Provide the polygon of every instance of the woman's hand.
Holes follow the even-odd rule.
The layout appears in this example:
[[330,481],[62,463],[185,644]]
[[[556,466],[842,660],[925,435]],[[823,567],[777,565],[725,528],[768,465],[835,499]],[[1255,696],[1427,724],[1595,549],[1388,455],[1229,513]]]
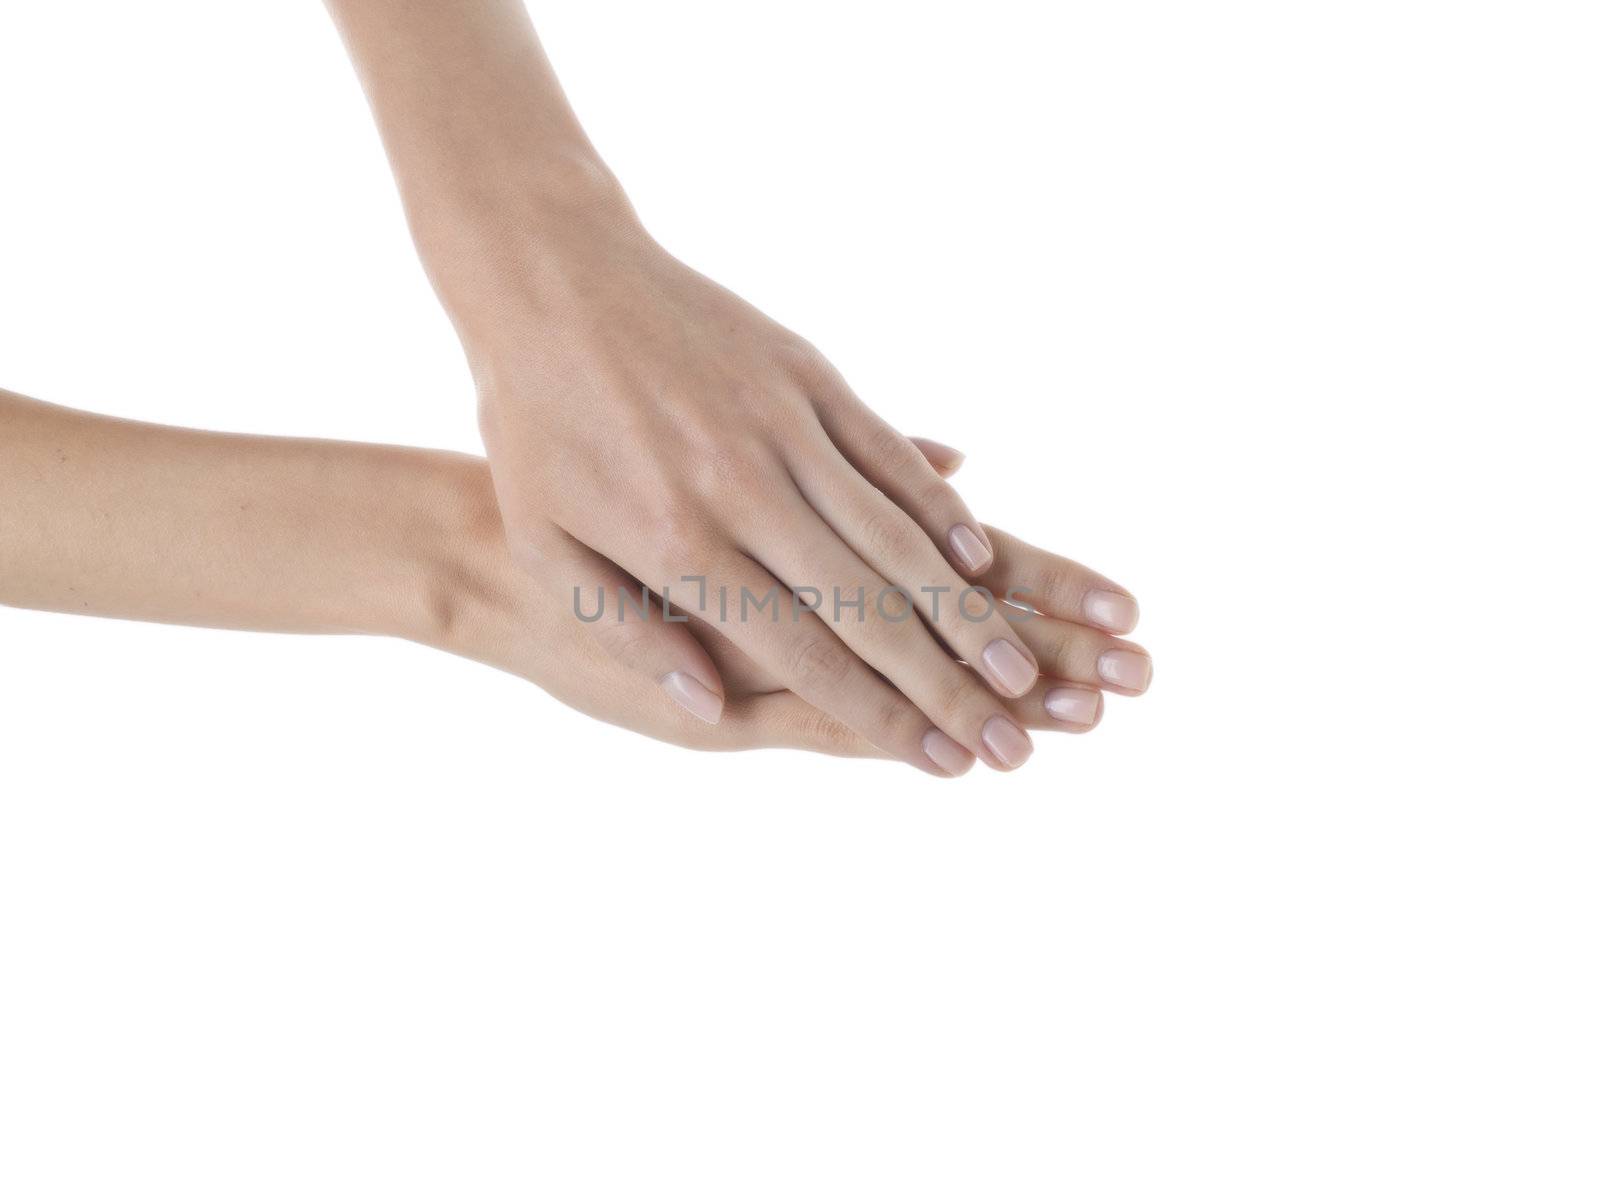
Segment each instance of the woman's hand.
[[[986,599],[960,595],[993,561],[993,550],[978,521],[914,446],[865,408],[815,350],[731,294],[668,256],[623,212],[602,206],[544,219],[541,234],[480,268],[479,285],[492,269],[494,304],[465,303],[454,308],[480,387],[482,425],[512,551],[536,573],[551,570],[549,544],[567,536],[686,610],[709,621],[783,684],[896,757],[930,769],[923,742],[933,728],[1002,769],[1021,765],[1028,743],[1000,701],[1028,694],[1038,677],[1038,662],[1021,633]],[[661,636],[649,655],[634,654],[646,679],[659,682],[683,671],[716,691],[687,638]],[[786,606],[791,593],[811,599],[815,612]],[[779,596],[782,614],[761,602]]]
[[[950,741],[1003,770],[1021,765],[1031,746],[1002,701],[1030,693],[1040,674],[1030,642],[989,602],[962,603],[963,589],[989,569],[996,551],[974,516],[909,443],[856,398],[837,373],[809,344],[668,254],[647,234],[576,120],[519,1],[328,0],[374,108],[424,264],[463,341],[478,386],[481,422],[513,556],[537,576],[606,561],[620,585],[635,579],[710,622],[787,687],[888,753],[923,770],[940,770],[925,746]],[[710,661],[680,625],[626,641],[631,663],[671,692],[703,714],[715,714],[722,685]],[[1130,605],[1122,590],[1100,579],[1096,587]]]
[[[472,550],[457,574],[470,582],[458,590],[461,597],[492,597],[492,603],[470,605],[449,624],[454,633],[440,646],[526,676],[565,702],[592,715],[694,749],[725,749],[780,745],[854,756],[888,756],[841,722],[801,700],[711,625],[695,617],[669,625],[659,607],[593,622],[575,618],[570,591],[629,586],[614,566],[567,536],[558,535],[540,552],[536,586],[511,560],[485,479],[463,468],[457,486],[465,511],[475,512],[471,533],[453,539]],[[1094,627],[1083,614],[1115,604],[1118,618],[1132,624],[1138,614],[1131,597],[1103,590],[1104,580],[1080,566],[991,527],[985,530],[998,555],[992,569],[999,587],[1025,600],[1028,608],[1015,611],[1019,630],[1042,664],[1041,678],[1025,696],[1004,701],[1013,725],[1039,730],[1087,732],[1103,715],[1102,689],[1138,696],[1150,685],[1152,663],[1143,649]],[[709,698],[693,681],[670,675],[663,690],[638,686],[637,654],[651,655],[666,630],[687,639],[714,664],[726,686],[726,700],[716,698],[723,719],[712,723],[696,708]],[[927,733],[922,748],[939,775],[959,776],[973,765],[973,755],[937,730]],[[942,478],[956,471],[962,455],[936,442],[912,439],[918,450]],[[1002,742],[991,750],[1026,757],[1029,745]]]

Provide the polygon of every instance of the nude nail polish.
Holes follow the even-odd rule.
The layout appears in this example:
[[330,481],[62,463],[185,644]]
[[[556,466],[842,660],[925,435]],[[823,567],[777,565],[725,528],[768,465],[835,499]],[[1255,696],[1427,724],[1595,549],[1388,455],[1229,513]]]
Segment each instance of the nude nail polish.
[[972,755],[958,743],[938,729],[930,729],[922,738],[922,747],[925,754],[934,764],[947,774],[954,777],[964,774],[971,766],[974,760]]
[[1090,726],[1094,724],[1102,701],[1098,692],[1062,687],[1046,691],[1044,698],[1044,708],[1051,718],[1063,723],[1081,726]]
[[949,543],[952,551],[965,570],[975,574],[987,569],[993,560],[992,552],[986,543],[975,531],[965,524],[953,526],[949,533]]
[[993,716],[984,725],[981,736],[983,743],[1000,763],[1008,768],[1015,769],[1027,761],[1032,752],[1032,744],[1026,733],[1007,718],[1000,716]]
[[1093,624],[1112,632],[1123,634],[1131,632],[1137,623],[1139,615],[1138,604],[1129,596],[1102,590],[1093,590],[1086,595],[1083,606],[1085,617]]
[[927,438],[916,438],[916,443],[930,463],[941,475],[948,476],[955,473],[964,461],[965,455],[960,451]]
[[1018,697],[1027,693],[1032,687],[1038,676],[1038,671],[1011,642],[996,639],[982,651],[982,660],[990,676],[1008,696]]
[[682,671],[673,671],[661,679],[661,685],[666,694],[694,716],[708,723],[715,724],[719,722],[723,704],[722,698],[705,686],[692,676]]
[[1133,691],[1142,692],[1148,687],[1152,673],[1152,664],[1149,657],[1141,653],[1128,650],[1108,650],[1101,654],[1098,661],[1098,672],[1105,682]]

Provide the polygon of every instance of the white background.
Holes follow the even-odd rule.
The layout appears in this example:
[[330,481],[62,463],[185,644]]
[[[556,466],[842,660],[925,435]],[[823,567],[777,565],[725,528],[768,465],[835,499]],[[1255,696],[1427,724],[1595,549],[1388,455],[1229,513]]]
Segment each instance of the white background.
[[[1592,1196],[1600,1192],[1594,543],[1600,185],[1593,8],[1575,3],[865,4],[536,4],[535,20],[590,132],[665,245],[817,342],[890,420],[968,451],[960,487],[982,517],[1108,572],[1141,596],[1157,680],[1145,699],[1115,700],[1093,736],[1047,738],[1024,771],[941,784],[904,768],[774,753],[701,757],[587,721],[513,678],[399,642],[261,637],[0,611],[0,1192],[10,1196],[1191,1196]],[[374,131],[331,26],[317,5],[189,3],[10,4],[0,14],[0,385],[57,402],[176,424],[477,448],[469,380],[412,253]]]

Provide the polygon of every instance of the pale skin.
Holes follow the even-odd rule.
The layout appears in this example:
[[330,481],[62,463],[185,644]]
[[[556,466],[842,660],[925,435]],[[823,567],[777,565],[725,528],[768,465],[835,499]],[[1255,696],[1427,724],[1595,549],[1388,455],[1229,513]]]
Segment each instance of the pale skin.
[[[160,426],[89,414],[0,392],[0,604],[81,614],[280,633],[360,633],[404,638],[516,673],[588,715],[690,748],[728,750],[780,745],[848,756],[895,756],[792,691],[704,621],[672,626],[716,666],[726,694],[720,721],[701,721],[658,688],[640,686],[638,672],[574,615],[568,583],[584,566],[576,559],[554,575],[540,576],[512,558],[487,464],[480,458],[437,451],[330,441],[234,435]],[[1016,626],[1043,670],[1026,695],[1002,701],[1008,719],[1028,728],[1085,732],[1100,720],[1102,689],[1134,691],[1105,683],[1107,657],[1148,663],[1140,648],[1092,627],[1042,614]],[[1076,611],[1102,578],[991,528],[996,574],[1028,593],[1043,613]],[[936,443],[920,443],[926,462],[947,474],[959,457]],[[960,774],[974,759],[968,754],[924,768],[934,775]]]
[[[492,486],[511,562],[546,586],[646,584],[715,625],[740,658],[700,625],[656,623],[595,635],[643,692],[653,686],[702,721],[726,721],[739,694],[723,667],[732,659],[866,744],[929,773],[957,773],[976,756],[998,770],[1020,767],[1033,748],[1024,728],[1049,675],[1131,694],[1149,684],[1149,658],[1114,642],[1137,622],[1137,607],[1127,590],[1080,567],[1039,569],[1032,582],[1050,580],[1049,623],[1012,623],[1000,609],[975,618],[935,599],[978,581],[997,595],[1038,566],[1032,549],[985,528],[919,449],[870,410],[812,345],[668,254],[649,235],[572,112],[519,0],[326,0],[358,71],[383,137],[422,261],[459,334],[475,379]],[[826,610],[779,622],[725,619],[712,596],[805,588],[848,595],[903,588],[921,619],[897,620],[873,603],[862,620]],[[705,590],[680,585],[686,576],[708,580]]]

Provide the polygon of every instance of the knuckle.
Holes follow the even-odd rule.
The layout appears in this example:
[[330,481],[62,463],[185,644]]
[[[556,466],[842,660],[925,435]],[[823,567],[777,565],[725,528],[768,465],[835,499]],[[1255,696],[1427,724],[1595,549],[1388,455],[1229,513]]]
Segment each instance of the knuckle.
[[759,438],[742,435],[731,438],[724,437],[714,446],[696,455],[689,465],[691,484],[698,495],[718,504],[743,501],[762,492],[771,476],[771,462]]
[[865,586],[860,589],[861,608],[857,611],[842,615],[837,624],[847,624],[850,629],[859,628],[875,650],[902,656],[910,656],[922,647],[921,625],[914,618],[914,605],[903,593],[890,587]]
[[874,725],[874,732],[870,739],[878,748],[894,753],[900,746],[918,743],[929,722],[924,714],[908,701],[896,694],[885,699],[878,708]]
[[1077,654],[1078,638],[1070,627],[1051,631],[1045,649],[1045,657],[1051,662],[1060,666],[1070,664]]
[[651,534],[656,556],[664,566],[671,570],[697,567],[704,562],[711,535],[711,523],[697,500],[686,497],[676,497],[666,500],[658,509]]
[[888,424],[874,421],[873,426],[866,435],[866,448],[876,462],[891,470],[905,470],[911,468],[913,457],[925,465],[925,461],[908,438]]
[[910,596],[902,589],[885,588],[876,596],[873,605],[873,614],[880,621],[891,626],[902,641],[911,638],[917,631],[913,624],[915,605]]
[[941,608],[941,615],[947,616],[951,627],[959,630],[959,635],[976,639],[981,635],[1005,635],[1008,626],[999,611],[1002,597],[981,583],[970,583],[952,591],[948,610]]
[[1044,601],[1047,607],[1059,611],[1072,610],[1083,590],[1081,576],[1075,564],[1051,555],[1041,555],[1043,561],[1026,564],[1026,574],[1031,576],[1031,591]]
[[911,492],[912,503],[925,512],[941,512],[958,513],[963,507],[953,487],[942,479],[928,467],[927,472],[928,477],[914,486]]
[[799,687],[815,692],[827,692],[842,685],[850,675],[853,656],[843,644],[830,636],[818,635],[805,637],[793,651],[790,664],[792,675]]
[[962,713],[980,706],[988,709],[992,700],[964,668],[950,672],[935,684],[934,698],[940,710],[947,713]]
[[910,555],[915,545],[914,536],[920,533],[901,510],[887,504],[879,504],[865,514],[859,523],[859,532],[869,556],[873,556],[897,563]]
[[652,655],[654,631],[644,619],[636,617],[632,619],[621,619],[604,626],[603,640],[613,658],[629,669],[640,670],[645,668]]
[[805,712],[800,718],[803,735],[808,743],[834,749],[843,747],[851,743],[852,737],[851,731],[833,717],[822,711],[814,708]]
[[815,345],[800,335],[786,331],[773,347],[773,358],[796,379],[804,383],[817,383],[834,384],[837,371]]
[[924,648],[918,630],[908,627],[909,622],[895,622],[876,610],[874,599],[869,599],[862,623],[863,643],[872,660],[908,662],[916,661]]
[[794,394],[781,401],[772,401],[765,404],[762,411],[762,425],[767,437],[778,445],[789,446],[805,443],[806,438],[819,435],[818,422],[816,412],[811,403],[804,395]]

